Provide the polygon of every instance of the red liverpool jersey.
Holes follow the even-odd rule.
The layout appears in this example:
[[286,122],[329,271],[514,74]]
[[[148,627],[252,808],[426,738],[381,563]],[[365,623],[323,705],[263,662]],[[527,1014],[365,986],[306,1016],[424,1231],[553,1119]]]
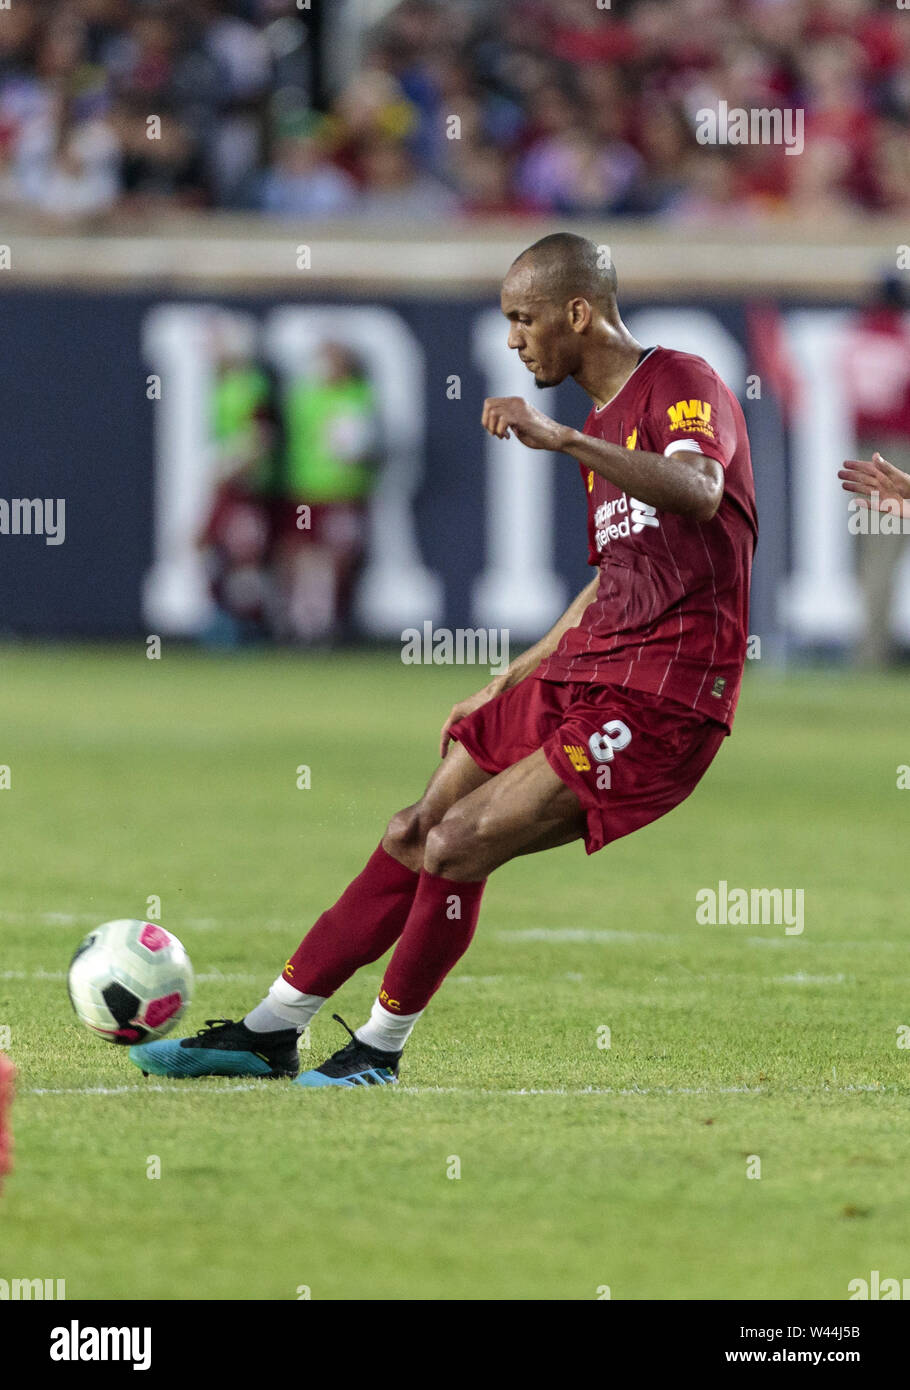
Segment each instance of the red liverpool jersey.
[[718,512],[704,523],[641,502],[583,466],[581,471],[588,498],[589,562],[600,567],[599,587],[579,626],[567,631],[536,673],[541,679],[618,685],[650,692],[694,709],[730,728],[738,697],[746,651],[751,564],[757,536],[757,520],[749,445],[742,411],[736,398],[702,358],[656,346],[644,357],[615,397],[588,416],[583,433],[623,446],[672,456],[675,451],[696,451],[716,459],[724,468],[724,493]]

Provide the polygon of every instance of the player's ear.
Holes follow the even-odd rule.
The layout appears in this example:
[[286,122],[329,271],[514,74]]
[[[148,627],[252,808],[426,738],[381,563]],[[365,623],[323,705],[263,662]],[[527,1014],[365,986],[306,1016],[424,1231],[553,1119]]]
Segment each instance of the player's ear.
[[586,299],[579,297],[569,301],[568,308],[569,325],[572,331],[579,333],[586,331],[590,324],[593,316],[590,304]]

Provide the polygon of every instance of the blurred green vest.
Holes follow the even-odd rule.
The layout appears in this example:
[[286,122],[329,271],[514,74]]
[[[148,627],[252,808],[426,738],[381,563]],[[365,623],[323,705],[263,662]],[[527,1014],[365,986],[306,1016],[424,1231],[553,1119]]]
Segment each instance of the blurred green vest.
[[[233,472],[232,463],[249,459],[259,447],[255,422],[256,413],[269,401],[271,385],[268,375],[256,366],[229,368],[217,377],[212,400],[212,427],[223,471]],[[253,490],[266,490],[272,479],[272,460],[270,450],[256,457],[255,467],[245,474],[244,480]]]
[[285,399],[286,458],[285,493],[311,503],[360,500],[368,495],[373,485],[374,423],[374,392],[370,383],[358,378],[349,378],[343,381],[327,383],[301,379],[288,388]]

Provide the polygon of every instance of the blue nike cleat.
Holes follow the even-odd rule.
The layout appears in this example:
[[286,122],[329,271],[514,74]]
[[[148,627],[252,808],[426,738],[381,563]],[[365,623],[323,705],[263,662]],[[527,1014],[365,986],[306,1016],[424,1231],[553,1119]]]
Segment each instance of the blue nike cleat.
[[147,1075],[179,1077],[222,1076],[295,1077],[299,1071],[298,1034],[294,1028],[266,1034],[250,1031],[244,1023],[222,1020],[206,1020],[206,1026],[193,1037],[174,1040],[163,1039],[129,1048],[129,1059]]
[[338,1086],[347,1087],[397,1084],[400,1053],[379,1051],[360,1041],[339,1015],[332,1016],[347,1030],[352,1040],[318,1068],[303,1072],[293,1084],[303,1087],[315,1087]]

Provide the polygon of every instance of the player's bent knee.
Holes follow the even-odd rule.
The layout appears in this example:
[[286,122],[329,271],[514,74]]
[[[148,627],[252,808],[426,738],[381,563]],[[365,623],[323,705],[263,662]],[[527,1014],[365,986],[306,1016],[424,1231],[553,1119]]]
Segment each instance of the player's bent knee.
[[398,811],[390,820],[385,832],[384,841],[396,847],[405,847],[415,843],[417,837],[418,819],[415,805]]
[[443,821],[428,832],[424,849],[423,864],[427,871],[437,876],[450,877],[453,865],[456,861],[458,847],[450,826]]
[[389,822],[382,840],[383,849],[408,867],[418,870],[422,865],[423,838],[417,806],[411,806],[396,813]]
[[427,834],[438,819],[423,800],[396,813],[389,822],[382,843],[387,852],[404,864],[418,872],[423,866],[424,851]]
[[428,872],[443,877],[472,877],[477,872],[484,872],[482,839],[477,832],[477,826],[460,815],[450,813],[426,834],[423,863]]

